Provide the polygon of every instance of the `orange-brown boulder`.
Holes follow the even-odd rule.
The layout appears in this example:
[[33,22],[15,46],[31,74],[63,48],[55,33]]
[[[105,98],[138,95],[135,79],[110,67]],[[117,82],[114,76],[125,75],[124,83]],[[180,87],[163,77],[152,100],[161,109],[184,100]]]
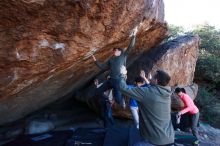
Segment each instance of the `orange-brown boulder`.
[[100,0],[13,0],[1,0],[0,3],[0,94],[0,125],[9,122],[19,119],[30,113],[39,109],[54,101],[63,97],[82,87],[92,78],[100,72],[89,57],[90,53],[94,53],[98,59],[104,61],[110,58],[113,47],[126,47],[129,42],[129,35],[133,29],[142,22],[142,25],[138,31],[135,51],[132,55],[130,61],[134,60],[140,53],[154,46],[158,44],[164,39],[167,34],[167,28],[164,22],[164,5],[162,0],[112,0],[110,1]]
[[153,75],[156,71],[157,70],[163,70],[167,72],[171,77],[171,82],[170,80],[169,86],[182,86],[180,85],[187,86],[193,84],[194,75],[196,64],[197,58],[198,60],[199,50],[199,36],[187,35],[176,38],[176,39],[167,42],[153,49],[142,54],[128,69],[128,80],[132,83],[137,75],[139,75],[140,70],[143,68],[148,75],[149,73]]

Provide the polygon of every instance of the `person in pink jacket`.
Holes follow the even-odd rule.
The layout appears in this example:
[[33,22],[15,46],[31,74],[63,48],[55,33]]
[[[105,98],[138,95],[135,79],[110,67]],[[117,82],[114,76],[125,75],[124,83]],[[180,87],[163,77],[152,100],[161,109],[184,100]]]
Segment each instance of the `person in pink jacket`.
[[184,88],[179,88],[179,87],[175,89],[175,92],[183,102],[184,104],[184,108],[179,112],[178,113],[179,118],[182,115],[186,113],[189,113],[191,122],[190,123],[191,128],[193,135],[197,138],[197,142],[199,142],[198,139],[198,132],[197,127],[199,119],[199,110],[195,104],[194,103],[192,99],[185,93],[183,92],[185,92]]

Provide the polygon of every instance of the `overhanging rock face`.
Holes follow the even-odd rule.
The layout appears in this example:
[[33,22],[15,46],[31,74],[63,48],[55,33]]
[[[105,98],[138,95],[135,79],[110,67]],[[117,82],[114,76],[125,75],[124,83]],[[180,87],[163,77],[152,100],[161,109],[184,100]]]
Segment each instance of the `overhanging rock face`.
[[112,47],[126,47],[129,42],[129,35],[134,27],[138,25],[143,21],[143,25],[141,26],[137,35],[137,42],[135,48],[136,51],[132,53],[131,61],[144,51],[160,43],[167,36],[167,28],[164,22],[164,8],[163,1],[159,0],[113,0],[109,1],[91,0],[85,0],[81,1],[75,0],[1,0],[0,3],[0,94],[0,124],[2,124],[16,120],[32,112],[37,110],[79,88],[98,73],[99,71],[93,63],[92,59],[88,58],[89,54],[94,52],[98,60],[104,61],[111,57]]
[[[171,77],[170,86],[174,87],[173,90],[177,86],[184,87],[188,95],[194,100],[196,96],[198,91],[198,85],[193,83],[194,74],[195,70],[196,62],[198,58],[199,41],[199,37],[197,36],[185,35],[187,36],[182,36],[175,39],[167,42],[151,50],[144,53],[135,61],[129,66],[128,71],[128,83],[133,84],[135,79],[139,74],[139,70],[144,69],[148,73],[153,73],[158,69],[167,71]],[[98,105],[97,101],[98,101],[97,97],[94,97],[95,87],[91,85],[86,89],[82,90],[78,96],[76,96],[77,99],[87,103],[93,110],[98,110]],[[114,115],[121,117],[130,117],[130,112],[128,102],[129,99],[126,99],[128,105],[126,110],[122,110],[118,105],[114,103],[113,110]],[[182,101],[178,98],[172,95],[172,109],[176,110],[182,109],[183,105]]]

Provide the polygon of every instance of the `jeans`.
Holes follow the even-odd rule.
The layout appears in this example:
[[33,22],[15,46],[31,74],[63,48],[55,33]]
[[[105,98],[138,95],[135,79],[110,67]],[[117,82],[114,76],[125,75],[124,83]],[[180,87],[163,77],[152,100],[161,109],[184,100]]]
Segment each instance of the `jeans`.
[[114,119],[112,115],[112,111],[110,102],[105,100],[101,100],[100,105],[101,103],[101,117],[103,118],[104,122],[104,127],[109,127],[114,125]]
[[198,131],[197,127],[199,119],[199,111],[198,113],[190,115],[190,123],[192,132],[194,136],[198,139],[199,135],[198,137]]
[[[139,130],[135,128],[131,128],[130,131],[129,142],[128,146],[154,146],[156,145],[152,144],[141,136]],[[160,145],[163,146],[173,146],[176,144],[172,143],[170,144]]]
[[107,95],[104,95],[104,92],[110,89],[113,89],[113,95],[115,102],[121,106],[121,107],[125,108],[125,101],[120,91],[119,86],[119,81],[120,80],[111,78],[109,79],[105,82],[98,88],[97,89],[96,93],[99,97],[107,100],[109,98],[105,96]]
[[138,107],[134,107],[130,106],[130,108],[132,115],[134,123],[137,129],[139,129],[139,118],[138,111]]

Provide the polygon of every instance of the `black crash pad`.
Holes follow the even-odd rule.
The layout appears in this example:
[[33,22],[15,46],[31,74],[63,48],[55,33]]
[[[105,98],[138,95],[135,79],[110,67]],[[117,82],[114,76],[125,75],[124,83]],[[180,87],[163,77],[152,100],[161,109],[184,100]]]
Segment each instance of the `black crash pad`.
[[24,135],[20,136],[13,141],[8,143],[2,146],[64,146],[67,140],[73,135],[73,131],[69,131],[69,130],[67,131],[60,131],[50,132],[42,134],[40,134]]

